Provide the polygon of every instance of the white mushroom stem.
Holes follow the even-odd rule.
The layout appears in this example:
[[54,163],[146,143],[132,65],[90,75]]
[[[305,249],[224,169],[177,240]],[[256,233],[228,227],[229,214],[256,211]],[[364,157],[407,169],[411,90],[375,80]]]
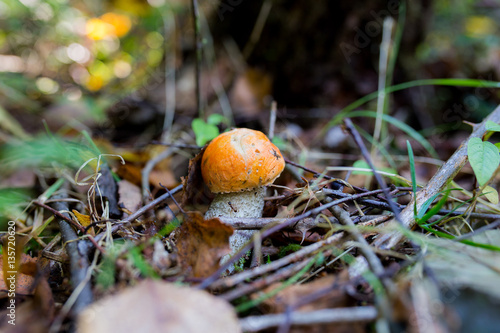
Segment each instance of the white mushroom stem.
[[[236,218],[240,217],[247,218],[261,218],[264,206],[264,199],[266,192],[266,187],[259,187],[249,191],[234,192],[217,194],[205,215],[205,219],[217,217],[225,217]],[[251,238],[255,231],[253,230],[235,230],[229,241],[232,255],[244,246]],[[222,261],[227,260],[225,256]]]

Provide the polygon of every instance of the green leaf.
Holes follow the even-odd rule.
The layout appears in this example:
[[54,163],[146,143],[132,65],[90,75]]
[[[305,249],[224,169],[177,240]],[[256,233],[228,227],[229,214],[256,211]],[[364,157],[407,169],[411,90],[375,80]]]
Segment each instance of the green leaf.
[[467,151],[470,163],[478,181],[481,186],[485,185],[490,179],[500,163],[500,157],[498,149],[495,145],[489,142],[484,142],[479,138],[471,138],[468,143],[468,149]]
[[216,125],[206,123],[201,119],[197,118],[192,121],[192,128],[195,134],[196,138],[196,144],[201,147],[214,138],[219,135],[219,130]]
[[496,205],[497,204],[499,203],[499,195],[497,191],[493,188],[491,186],[487,186],[483,189],[483,193],[490,202]]
[[227,118],[220,114],[210,114],[207,119],[207,123],[212,125],[216,125],[216,126],[220,124],[228,124],[228,122]]
[[492,121],[487,121],[485,125],[486,129],[486,130],[496,132],[500,132],[500,125]]

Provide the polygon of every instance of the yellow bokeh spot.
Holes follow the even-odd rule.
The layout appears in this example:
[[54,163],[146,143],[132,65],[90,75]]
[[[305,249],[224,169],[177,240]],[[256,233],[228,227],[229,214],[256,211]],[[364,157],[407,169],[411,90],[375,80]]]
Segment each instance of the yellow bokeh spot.
[[101,40],[107,38],[123,37],[130,31],[132,24],[131,19],[127,16],[109,12],[103,15],[99,18],[93,18],[89,19],[86,23],[86,35],[90,38],[94,40]]
[[483,36],[490,35],[495,33],[496,27],[495,21],[488,17],[484,16],[472,16],[468,17],[465,23],[465,30],[467,35],[472,36]]
[[89,75],[85,83],[85,87],[89,90],[92,91],[96,91],[100,90],[103,86],[104,85],[104,81],[102,77],[100,76],[93,75]]
[[107,23],[102,20],[98,18],[90,18],[86,23],[86,35],[90,38],[94,40],[101,40],[114,35],[114,28],[111,24]]
[[127,16],[109,12],[101,16],[101,20],[106,23],[110,24],[114,29],[114,33],[116,37],[122,37],[126,35],[130,30],[132,24],[130,18]]

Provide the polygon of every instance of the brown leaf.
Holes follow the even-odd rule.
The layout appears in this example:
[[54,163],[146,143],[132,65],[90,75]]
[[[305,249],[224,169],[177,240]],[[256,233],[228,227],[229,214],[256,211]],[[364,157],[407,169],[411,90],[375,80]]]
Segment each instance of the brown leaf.
[[183,189],[182,204],[184,207],[190,205],[198,203],[202,203],[206,204],[210,201],[209,198],[213,196],[208,188],[205,184],[201,172],[201,163],[203,154],[205,150],[206,145],[196,156],[189,161],[188,171],[187,176],[183,178]]
[[187,270],[190,276],[199,277],[207,277],[219,268],[219,260],[225,255],[230,253],[229,242],[229,236],[233,234],[233,229],[229,226],[224,224],[217,218],[204,220],[202,215],[198,212],[188,212],[180,228],[177,243],[181,265]]
[[231,306],[224,301],[215,297],[204,291],[175,285],[161,281],[146,280],[133,287],[128,288],[115,295],[106,297],[85,309],[78,318],[77,333],[135,332],[160,332],[185,333],[194,332],[217,333],[236,333],[241,332],[236,314]]
[[[9,268],[10,261],[5,262],[4,258],[8,258],[8,256],[2,255],[0,257],[0,266],[1,270],[0,281],[0,297],[4,297],[8,295],[9,290],[15,290],[15,293],[25,295],[29,295],[33,294],[35,285],[36,259],[22,252],[20,260],[19,268],[13,270]],[[11,281],[15,282],[16,287],[11,289]]]
[[[17,333],[21,332],[40,333],[47,332],[50,324],[54,316],[54,302],[52,292],[46,277],[37,267],[40,262],[39,258],[33,258],[23,252],[20,256],[19,265],[17,269],[17,275],[12,275],[8,268],[6,274],[3,273],[3,264],[9,265],[9,259],[5,264],[0,256],[0,267],[2,272],[0,276],[0,288],[2,291],[2,296],[9,297],[7,305],[10,306],[0,309],[0,332],[9,333]],[[15,297],[12,297],[11,290],[15,290]],[[11,285],[11,281],[16,281],[16,286]],[[14,276],[15,280],[10,278]]]
[[122,180],[118,182],[119,204],[127,210],[133,213],[137,211],[141,207],[142,203],[142,196],[140,187],[134,184],[127,180]]

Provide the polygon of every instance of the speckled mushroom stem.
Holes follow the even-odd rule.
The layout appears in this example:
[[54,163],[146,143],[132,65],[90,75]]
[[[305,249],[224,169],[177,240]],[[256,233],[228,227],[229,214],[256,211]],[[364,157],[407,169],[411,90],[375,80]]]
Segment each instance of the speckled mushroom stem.
[[[226,193],[217,194],[205,215],[205,219],[216,217],[227,217],[236,218],[240,217],[249,218],[261,218],[264,206],[264,199],[266,192],[266,187],[259,187],[250,191],[246,191]],[[223,258],[223,261],[227,259],[231,255],[235,253],[250,240],[255,231],[251,230],[235,230],[233,234],[229,239],[231,251],[230,255]]]

